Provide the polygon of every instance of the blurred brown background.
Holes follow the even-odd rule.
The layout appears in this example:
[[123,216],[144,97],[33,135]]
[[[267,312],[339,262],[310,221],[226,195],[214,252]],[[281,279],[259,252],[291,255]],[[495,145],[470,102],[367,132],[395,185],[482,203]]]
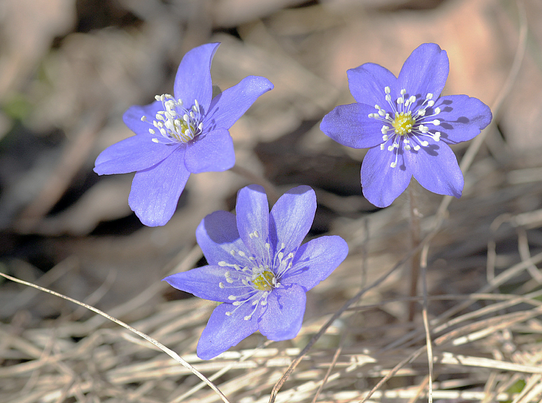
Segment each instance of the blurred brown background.
[[[306,317],[314,318],[322,308],[331,313],[358,289],[360,259],[369,257],[367,282],[393,264],[409,246],[402,197],[387,211],[378,211],[361,197],[359,170],[364,151],[348,149],[331,141],[319,129],[319,120],[336,105],[354,102],[347,87],[346,70],[367,62],[379,63],[397,74],[406,58],[422,42],[436,42],[449,53],[450,73],[444,93],[473,95],[491,106],[506,83],[518,46],[526,48],[522,65],[468,176],[463,199],[452,202],[449,226],[438,240],[432,261],[436,264],[431,285],[433,292],[472,292],[485,284],[485,252],[491,235],[490,226],[497,216],[541,211],[542,139],[542,2],[534,0],[145,0],[1,0],[0,5],[0,270],[54,289],[107,310],[134,299],[152,285],[157,288],[132,312],[123,309],[123,319],[138,319],[153,312],[154,303],[185,297],[156,283],[182,262],[184,271],[199,261],[198,255],[190,255],[197,223],[206,215],[218,209],[233,209],[236,191],[249,182],[231,172],[191,175],[175,216],[164,228],[144,228],[130,210],[127,203],[132,175],[98,177],[92,170],[95,158],[104,148],[133,134],[122,123],[122,114],[130,105],[151,103],[154,95],[171,92],[176,69],[185,51],[207,42],[221,42],[212,65],[213,82],[224,90],[248,75],[266,76],[276,88],[263,96],[231,129],[238,165],[265,176],[282,191],[299,184],[311,185],[317,191],[319,208],[311,235],[333,232],[343,235],[351,246],[351,257],[310,300]],[[20,335],[26,328],[43,326],[74,309],[72,305],[0,280],[0,317],[10,330]],[[501,238],[504,257],[497,262],[497,270],[522,259],[516,249],[518,234],[510,229]],[[386,323],[405,314],[400,306],[375,316],[375,323]],[[532,250],[542,248],[539,223],[528,228]],[[428,195],[423,198],[425,216],[433,215],[440,197]],[[377,293],[405,294],[396,278]],[[519,44],[520,26],[529,27],[526,42]],[[362,230],[365,217],[370,217],[371,233]],[[468,145],[460,144],[454,149],[461,157]],[[186,353],[193,353],[196,331]],[[458,270],[452,279],[444,273],[453,268]],[[73,320],[89,314],[80,311]]]

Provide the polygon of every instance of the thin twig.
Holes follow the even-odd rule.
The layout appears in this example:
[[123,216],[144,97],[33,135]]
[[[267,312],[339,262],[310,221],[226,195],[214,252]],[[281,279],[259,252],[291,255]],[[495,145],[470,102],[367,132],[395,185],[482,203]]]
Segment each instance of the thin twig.
[[341,333],[341,336],[339,344],[339,345],[333,357],[329,367],[315,394],[313,398],[312,403],[316,403],[316,401],[324,386],[328,380],[332,370],[334,369],[337,361],[342,351],[343,343],[344,343],[345,335],[347,331],[345,331]]
[[428,376],[428,403],[432,403],[433,399],[433,363],[434,359],[431,336],[431,331],[428,316],[428,301],[427,278],[427,259],[428,247],[424,247],[422,251],[421,261],[422,281],[423,304],[422,307],[422,318],[424,326],[426,342],[429,375]]

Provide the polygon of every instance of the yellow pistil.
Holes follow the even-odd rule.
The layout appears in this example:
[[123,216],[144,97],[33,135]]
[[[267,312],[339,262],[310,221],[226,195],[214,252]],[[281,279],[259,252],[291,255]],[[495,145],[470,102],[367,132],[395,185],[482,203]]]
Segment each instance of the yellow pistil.
[[270,271],[266,270],[260,274],[254,279],[252,281],[253,287],[261,291],[269,291],[273,289],[275,284],[275,278],[274,274]]
[[394,114],[396,115],[392,123],[393,128],[395,129],[395,133],[402,136],[406,135],[410,133],[415,122],[411,115],[410,111],[406,113],[403,112]]

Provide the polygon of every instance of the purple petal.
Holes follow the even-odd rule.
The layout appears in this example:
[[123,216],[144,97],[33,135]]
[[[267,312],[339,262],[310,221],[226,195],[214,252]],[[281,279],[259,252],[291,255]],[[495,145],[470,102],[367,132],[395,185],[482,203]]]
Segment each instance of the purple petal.
[[383,142],[381,130],[383,123],[373,118],[369,118],[368,115],[375,112],[375,107],[364,104],[356,103],[354,104],[344,105],[338,106],[326,115],[324,117],[319,128],[329,137],[343,145],[354,148],[368,148],[373,147]]
[[280,282],[285,285],[296,284],[300,286],[306,291],[310,290],[320,282],[328,277],[344,260],[348,253],[348,245],[340,236],[324,236],[310,241],[299,248],[294,259],[292,267],[288,270]]
[[[148,130],[156,128],[152,125],[152,121],[155,120],[157,112],[164,110],[162,103],[159,101],[154,101],[153,103],[143,106],[135,105],[130,107],[123,115],[123,120],[127,127],[135,133],[141,135],[146,135],[152,137],[156,137],[156,135],[152,135]],[[145,121],[141,121],[142,117],[146,117]],[[158,131],[155,132],[159,135]]]
[[185,158],[185,165],[188,171],[192,173],[197,173],[213,171],[224,171],[230,169],[235,163],[235,153],[232,138],[227,130],[221,129],[208,133],[192,142],[188,143]]
[[212,98],[212,81],[210,71],[212,59],[220,43],[212,43],[202,45],[191,50],[185,54],[179,66],[176,76],[174,86],[174,95],[176,99],[181,99],[185,108],[190,108],[197,100],[202,107],[204,112],[207,112]]
[[238,193],[236,208],[237,227],[241,238],[246,246],[254,256],[261,257],[267,254],[265,246],[269,232],[269,208],[267,196],[262,186],[255,185],[251,185],[241,189]]
[[203,331],[197,346],[197,355],[202,359],[208,360],[215,357],[233,346],[237,345],[239,342],[258,330],[258,315],[253,315],[250,320],[244,320],[244,317],[250,315],[253,309],[251,303],[246,303],[236,308],[237,309],[230,317],[225,313],[233,311],[236,307],[229,304],[222,304],[215,308],[209,320],[207,325]]
[[153,166],[167,158],[178,146],[161,144],[152,142],[151,137],[143,135],[136,135],[114,144],[103,151],[96,159],[94,171],[99,175],[120,174],[144,170]]
[[445,85],[449,71],[449,63],[446,51],[442,50],[438,45],[431,43],[427,43],[421,45],[412,52],[405,62],[399,75],[395,94],[398,98],[400,89],[405,89],[408,95],[420,96],[425,99],[425,94],[432,93],[435,100],[441,93]]
[[[388,109],[388,103],[385,99],[385,87],[389,86],[393,94],[397,79],[389,70],[377,64],[371,63],[366,63],[358,67],[347,71],[350,92],[358,103],[366,104],[372,106],[378,105],[387,110]],[[373,108],[372,112],[376,112]]]
[[137,172],[133,179],[131,191],[129,197],[129,204],[131,208],[136,214],[144,225],[151,226],[161,226],[166,224],[175,212],[178,200],[190,174],[184,166],[184,155],[185,149],[179,146],[170,156],[160,163],[149,169]]
[[243,251],[246,255],[248,252],[238,233],[235,215],[229,212],[223,211],[217,211],[206,216],[199,225],[196,231],[196,236],[198,244],[201,248],[209,264],[216,265],[221,261],[232,262],[238,260],[238,254],[232,255],[231,251]]
[[259,324],[259,329],[261,333],[269,339],[275,341],[288,340],[297,336],[301,327],[305,310],[306,302],[306,295],[302,288],[294,284],[287,287],[274,289],[268,296],[267,303],[267,310],[261,317]]
[[[250,291],[252,291],[252,287],[230,287],[226,280],[226,272],[232,273],[234,279],[238,276],[235,269],[213,265],[209,265],[190,270],[185,272],[177,273],[162,279],[175,288],[192,294],[200,298],[215,301],[232,303],[228,296],[239,296],[245,294]],[[218,285],[223,282],[224,289]]]
[[450,147],[442,142],[437,143],[430,139],[424,138],[428,141],[429,145],[425,147],[421,147],[417,152],[412,150],[406,153],[406,161],[414,177],[423,187],[432,192],[443,195],[450,195],[458,198],[461,197],[464,181],[462,173],[458,165],[456,157]]
[[256,76],[248,76],[236,85],[226,90],[214,98],[204,121],[204,126],[207,127],[222,129],[229,129],[250,107],[260,95],[274,88],[272,83],[267,78]]
[[270,237],[276,252],[282,248],[281,244],[285,245],[283,252],[285,255],[297,249],[302,242],[312,225],[317,205],[315,192],[308,186],[298,186],[283,194],[275,204],[271,210],[270,223]]
[[454,95],[442,97],[438,100],[437,105],[441,110],[439,114],[435,116],[435,119],[439,119],[442,123],[434,129],[441,131],[442,135],[441,140],[447,143],[455,144],[461,142],[470,140],[480,133],[491,121],[492,117],[492,113],[488,106],[476,98],[472,98],[466,95]]
[[395,168],[391,168],[391,163],[395,161],[396,157],[395,151],[381,150],[378,146],[369,150],[363,160],[361,170],[361,181],[363,193],[367,200],[376,206],[381,208],[389,206],[407,187],[412,176],[410,168],[403,160],[403,150],[399,149],[397,156],[397,164]]

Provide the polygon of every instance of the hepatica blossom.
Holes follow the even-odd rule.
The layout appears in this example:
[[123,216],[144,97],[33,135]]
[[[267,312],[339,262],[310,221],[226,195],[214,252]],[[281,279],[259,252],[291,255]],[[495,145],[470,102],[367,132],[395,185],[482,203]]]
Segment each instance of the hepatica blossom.
[[426,189],[435,193],[460,197],[463,189],[464,179],[454,154],[448,145],[470,140],[489,124],[492,117],[490,109],[478,99],[464,95],[440,96],[450,70],[447,53],[435,44],[422,44],[408,57],[397,78],[385,68],[373,63],[367,63],[347,71],[350,91],[357,102],[353,104],[338,106],[323,118],[321,129],[324,133],[341,144],[355,148],[369,148],[361,166],[361,182],[364,195],[371,203],[379,207],[389,206],[407,187],[412,176]]
[[266,195],[260,186],[252,185],[239,190],[235,215],[224,211],[218,211],[205,217],[197,228],[196,237],[209,265],[169,276],[164,280],[174,287],[205,299],[221,302],[214,310],[196,348],[198,356],[203,359],[210,359],[225,351],[258,330],[270,340],[278,341],[294,338],[300,330],[306,303],[305,293],[327,277],[346,257],[348,250],[346,242],[338,236],[324,236],[300,245],[313,223],[316,206],[315,192],[309,186],[299,186],[284,194],[273,207],[270,214]]
[[186,53],[179,66],[174,83],[173,95],[167,94],[157,95],[154,102],[145,106],[132,106],[125,113],[123,117],[125,123],[136,135],[113,145],[102,152],[97,158],[94,169],[99,175],[135,172],[128,204],[144,224],[150,226],[165,225],[174,213],[179,198],[191,173],[228,170],[234,165],[235,157],[233,143],[228,130],[238,120],[260,95],[274,87],[266,78],[254,76],[247,77],[233,87],[212,98],[211,61],[219,43],[201,45]]

